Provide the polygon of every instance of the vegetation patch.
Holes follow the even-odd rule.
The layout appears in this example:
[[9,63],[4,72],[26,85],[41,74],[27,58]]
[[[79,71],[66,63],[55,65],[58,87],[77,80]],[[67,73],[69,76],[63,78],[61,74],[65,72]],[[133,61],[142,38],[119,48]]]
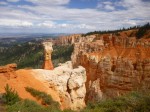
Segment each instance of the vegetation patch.
[[58,66],[59,63],[63,63],[67,61],[71,60],[71,56],[73,51],[73,45],[63,45],[59,46],[55,46],[54,47],[53,46],[54,50],[52,54],[52,60],[55,67]]
[[[112,99],[108,99],[104,101],[96,102],[88,102],[87,107],[80,111],[81,112],[150,112],[150,92],[148,91],[146,92],[132,92],[126,95],[118,97]],[[40,91],[38,91],[32,88],[26,87],[26,90],[33,96],[42,101],[45,106],[43,106],[39,104],[34,101],[27,99],[24,100],[20,99],[16,91],[9,87],[9,85],[6,85],[5,89],[6,93],[3,94],[1,99],[5,102],[6,108],[6,112],[75,112],[71,110],[60,110],[58,103],[54,101],[53,100],[50,95]]]
[[[28,99],[24,99],[24,100],[19,97],[17,92],[14,90],[7,84],[5,88],[5,93],[2,95],[1,95],[0,99],[0,104],[2,100],[2,102],[5,102],[3,106],[7,107],[2,112],[74,112],[71,110],[67,110],[61,111],[59,107],[59,104],[56,102],[52,100],[51,96],[46,94],[46,93],[39,91],[36,90],[32,88],[27,87],[26,90],[29,92],[35,97],[42,100],[44,102],[42,103],[46,105],[47,106],[43,106],[39,104],[34,101]],[[1,112],[1,108],[0,109]],[[1,104],[0,105],[1,107]]]
[[[148,23],[139,28],[137,34],[136,32],[136,37],[139,39],[143,37],[148,31],[149,29],[150,31],[150,24]],[[149,38],[150,38],[150,37],[149,36]]]
[[150,93],[144,94],[146,93],[136,92],[132,92],[128,94],[127,95],[111,99],[99,102],[94,102],[96,103],[90,102],[88,103],[86,108],[80,112],[150,112]]
[[[85,34],[81,35],[83,36],[87,36],[97,34],[115,34],[116,36],[120,36],[119,32],[131,30],[136,30],[138,31],[134,34],[135,33],[130,34],[130,36],[136,36],[138,40],[139,39],[142,38],[145,34],[146,36],[146,34],[150,29],[150,23],[148,23],[142,26],[135,26],[127,28],[124,28],[116,30],[113,30],[109,31],[111,30],[105,31],[97,31],[89,32]],[[149,38],[150,38],[150,37],[146,37]]]
[[17,92],[10,87],[9,87],[8,83],[5,88],[5,92],[2,96],[2,98],[3,102],[7,105],[12,105],[21,100]]
[[39,91],[34,89],[30,87],[27,87],[25,88],[27,92],[28,92],[34,97],[38,100],[41,100],[41,102],[43,105],[50,106],[53,108],[55,108],[59,109],[59,103],[53,100],[52,97],[44,92]]
[[7,112],[45,112],[45,111],[44,107],[43,107],[35,102],[27,99],[20,101],[16,103],[13,105],[7,107]]

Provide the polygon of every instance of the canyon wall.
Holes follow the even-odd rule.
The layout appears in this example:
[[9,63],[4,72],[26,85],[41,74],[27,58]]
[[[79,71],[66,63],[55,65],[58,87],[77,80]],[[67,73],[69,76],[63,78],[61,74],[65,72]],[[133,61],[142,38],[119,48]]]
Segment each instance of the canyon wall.
[[95,35],[88,36],[84,37],[83,35],[79,34],[73,34],[75,35],[61,36],[58,38],[54,40],[53,41],[54,44],[57,45],[74,45],[72,44],[80,42],[84,42],[88,41],[88,42],[93,40],[95,37]]
[[87,91],[86,96],[86,101],[95,101],[100,100],[103,98],[113,97],[121,95],[133,90],[143,90],[150,89],[150,39],[144,39],[138,40],[134,37],[119,36],[115,36],[111,34],[106,34],[102,35],[96,36],[91,40],[93,41],[85,41],[79,42],[74,44],[74,51],[71,58],[72,58],[72,62],[74,67],[75,68],[80,65],[84,67],[86,69],[87,77],[86,87]]

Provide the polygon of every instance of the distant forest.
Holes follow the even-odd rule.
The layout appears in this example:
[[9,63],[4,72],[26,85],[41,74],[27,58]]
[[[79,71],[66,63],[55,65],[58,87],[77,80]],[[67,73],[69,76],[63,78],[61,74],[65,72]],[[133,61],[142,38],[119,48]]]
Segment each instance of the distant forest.
[[117,33],[123,31],[134,30],[138,30],[136,34],[136,36],[139,40],[149,29],[150,31],[150,24],[148,21],[148,23],[142,26],[135,26],[127,28],[124,28],[116,30],[113,30],[109,31],[111,30],[103,31],[95,31],[84,34],[81,36],[86,36],[96,34],[100,34],[113,33]]
[[[28,42],[14,45],[10,47],[4,48],[4,49],[0,51],[0,66],[3,65],[5,65],[11,63],[15,63],[19,66],[16,68],[41,68],[43,63],[44,58],[43,55],[43,47],[40,42],[36,42],[36,41],[34,42]],[[73,51],[73,46],[71,45],[64,45],[62,46],[53,46],[54,50],[52,54],[52,60],[55,67],[58,66],[59,63],[63,63],[67,61],[71,60],[71,55]]]

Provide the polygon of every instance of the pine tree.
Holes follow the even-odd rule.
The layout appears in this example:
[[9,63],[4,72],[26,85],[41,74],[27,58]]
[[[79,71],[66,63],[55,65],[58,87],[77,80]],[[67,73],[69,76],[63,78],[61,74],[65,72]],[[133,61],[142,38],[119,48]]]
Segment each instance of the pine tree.
[[6,105],[11,105],[21,100],[20,99],[20,98],[17,92],[11,88],[10,88],[8,84],[7,84],[5,88],[5,92],[2,97],[4,101],[4,103],[8,104]]

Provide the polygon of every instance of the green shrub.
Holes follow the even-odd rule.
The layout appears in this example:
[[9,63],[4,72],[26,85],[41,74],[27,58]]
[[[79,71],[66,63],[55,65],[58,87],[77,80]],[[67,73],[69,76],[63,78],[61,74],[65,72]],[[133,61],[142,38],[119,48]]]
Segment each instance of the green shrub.
[[64,112],[77,112],[70,109],[66,109],[66,110],[61,111]]
[[86,108],[81,111],[82,112],[150,112],[150,96],[149,92],[147,92],[148,94],[140,92],[132,92],[124,96],[122,96],[115,98],[103,101],[96,103],[88,103]]
[[46,112],[44,108],[45,107],[43,107],[35,102],[27,99],[20,101],[13,105],[7,107],[7,111],[10,112]]
[[[86,108],[80,111],[83,112],[150,112],[150,93],[148,90],[146,93],[138,92],[132,92],[126,95],[118,97],[112,99],[108,99],[104,101],[98,102],[95,103],[91,102],[88,103]],[[7,104],[7,112],[19,112],[17,111],[24,112],[61,112],[60,107],[59,109],[59,104],[52,99],[51,96],[45,93],[34,89],[29,87],[26,87],[26,91],[28,91],[31,95],[35,97],[39,100],[43,102],[41,103],[47,106],[43,106],[39,104],[38,105],[35,101],[27,100],[29,99],[21,100],[20,99],[17,93],[9,87],[8,83],[5,88],[6,93],[4,94],[3,94],[2,98],[5,99],[5,103]],[[73,112],[75,111],[69,110],[65,110],[62,112]]]
[[5,92],[2,97],[2,98],[5,104],[10,105],[11,105],[19,101],[20,101],[20,97],[19,97],[17,92],[11,88],[10,88],[8,84],[7,84],[5,88]]
[[33,96],[37,98],[37,100],[41,100],[43,105],[46,105],[54,109],[59,109],[59,103],[53,100],[52,97],[44,92],[39,91],[34,89],[30,87],[27,87],[25,88],[26,90],[27,91]]

